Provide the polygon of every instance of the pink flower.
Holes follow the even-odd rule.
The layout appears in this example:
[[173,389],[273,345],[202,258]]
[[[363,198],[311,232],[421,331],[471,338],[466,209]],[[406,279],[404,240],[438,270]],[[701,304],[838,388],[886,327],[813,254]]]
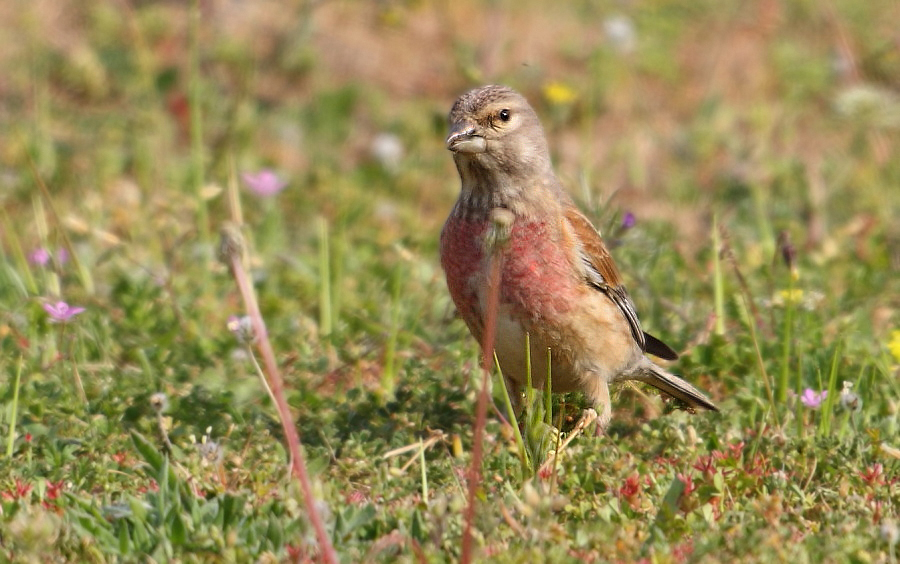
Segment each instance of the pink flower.
[[638,473],[634,472],[626,478],[625,482],[619,489],[619,494],[626,499],[630,499],[637,495],[641,490],[640,477]]
[[50,260],[50,254],[48,250],[42,247],[39,247],[30,253],[28,257],[29,261],[33,264],[40,266],[46,266]]
[[621,225],[623,230],[630,229],[636,225],[636,219],[635,215],[631,212],[627,212],[624,216],[622,220],[622,224]]
[[676,478],[682,482],[684,486],[684,489],[682,495],[686,497],[693,493],[697,488],[693,482],[693,478],[691,475],[682,473],[677,473]]
[[820,406],[827,396],[827,390],[817,392],[810,388],[807,388],[800,397],[801,402],[806,406],[812,409],[818,409]]
[[[28,259],[32,264],[43,267],[49,265],[52,256],[49,250],[40,246],[28,255]],[[56,258],[60,265],[64,264],[68,261],[69,255],[67,249],[61,248],[57,251]]]
[[863,471],[860,471],[859,474],[863,481],[870,485],[881,485],[884,481],[883,475],[884,471],[882,463],[877,463]]
[[716,472],[716,458],[712,455],[707,456],[700,456],[697,463],[694,464],[693,468],[703,473],[704,477],[711,478]]
[[51,318],[51,322],[58,323],[64,323],[68,321],[73,317],[85,311],[85,308],[81,307],[72,307],[64,301],[60,301],[54,304],[48,303],[43,304],[43,307]]
[[24,498],[30,494],[32,486],[26,482],[21,481],[18,477],[15,480],[15,487],[3,492],[2,493],[2,498],[7,501],[11,501]]
[[263,197],[268,197],[276,195],[287,186],[287,182],[279,178],[274,171],[268,169],[264,169],[256,173],[252,173],[246,172],[242,174],[242,178],[248,189],[258,196]]

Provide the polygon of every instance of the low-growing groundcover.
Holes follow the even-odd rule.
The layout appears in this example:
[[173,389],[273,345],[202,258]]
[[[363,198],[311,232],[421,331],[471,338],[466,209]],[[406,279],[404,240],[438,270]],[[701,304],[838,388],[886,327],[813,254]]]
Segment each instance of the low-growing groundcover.
[[718,561],[895,562],[898,548],[900,357],[900,184],[895,3],[649,2],[616,7],[576,2],[551,9],[535,0],[515,3],[336,2],[235,6],[225,3],[8,3],[1,6],[0,205],[0,559],[19,561],[315,561],[320,555],[299,487],[289,476],[281,426],[254,364],[255,340],[231,275],[218,258],[218,230],[227,221],[242,223],[250,270],[306,455],[320,513],[341,562],[442,562],[459,560],[479,373],[478,348],[454,314],[437,260],[437,235],[459,187],[443,142],[445,113],[458,93],[483,82],[507,82],[527,95],[543,118],[560,175],[610,243],[645,326],[683,354],[670,368],[709,392],[723,412],[687,414],[642,388],[620,388],[608,435],[580,434],[556,455],[557,428],[570,435],[586,403],[578,394],[533,399],[518,443],[495,375],[485,437],[482,484],[473,526],[476,561],[494,562]]

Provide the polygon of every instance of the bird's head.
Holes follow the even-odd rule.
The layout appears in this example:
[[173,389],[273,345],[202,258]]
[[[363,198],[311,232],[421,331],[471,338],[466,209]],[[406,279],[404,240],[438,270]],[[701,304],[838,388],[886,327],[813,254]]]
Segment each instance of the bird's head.
[[452,152],[465,188],[467,184],[488,185],[498,189],[511,182],[515,183],[524,178],[532,178],[536,175],[552,174],[547,143],[537,115],[522,95],[505,86],[489,85],[469,91],[456,100],[449,114],[449,133],[446,140],[446,147]]

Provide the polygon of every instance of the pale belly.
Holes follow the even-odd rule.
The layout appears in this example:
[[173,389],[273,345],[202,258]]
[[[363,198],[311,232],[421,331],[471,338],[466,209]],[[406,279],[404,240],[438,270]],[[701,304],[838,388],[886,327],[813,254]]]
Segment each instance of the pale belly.
[[552,390],[556,392],[566,392],[581,389],[581,379],[575,366],[570,344],[558,342],[549,342],[540,331],[526,331],[522,324],[511,316],[509,306],[500,306],[496,326],[495,351],[504,376],[524,386],[527,382],[530,369],[531,384],[533,388],[544,389],[549,372]]

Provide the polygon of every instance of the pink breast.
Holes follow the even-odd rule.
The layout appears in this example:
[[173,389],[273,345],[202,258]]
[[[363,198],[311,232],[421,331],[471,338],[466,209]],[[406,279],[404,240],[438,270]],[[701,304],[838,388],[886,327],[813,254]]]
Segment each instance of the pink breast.
[[451,216],[446,223],[442,232],[440,249],[442,266],[445,272],[449,292],[461,315],[475,333],[474,324],[481,326],[480,312],[476,290],[473,284],[473,279],[483,268],[483,234],[488,224],[484,221],[464,220]]
[[575,305],[580,285],[573,269],[569,251],[562,244],[562,235],[557,224],[537,221],[527,222],[519,220],[514,224],[509,242],[503,253],[504,263],[501,291],[502,301],[520,306],[525,314],[535,319],[551,317],[569,310]]
[[[567,251],[561,244],[562,236],[557,225],[539,221],[527,222],[519,219],[514,223],[509,239],[502,250],[503,262],[501,289],[501,301],[512,306],[520,316],[534,320],[547,319],[572,308],[576,303],[580,286]],[[484,259],[483,235],[487,227],[487,221],[465,220],[450,218],[444,228],[441,239],[441,261],[447,277],[448,289],[462,316],[469,321],[469,316],[480,317],[477,292],[472,280],[484,281],[487,277],[487,263]]]

